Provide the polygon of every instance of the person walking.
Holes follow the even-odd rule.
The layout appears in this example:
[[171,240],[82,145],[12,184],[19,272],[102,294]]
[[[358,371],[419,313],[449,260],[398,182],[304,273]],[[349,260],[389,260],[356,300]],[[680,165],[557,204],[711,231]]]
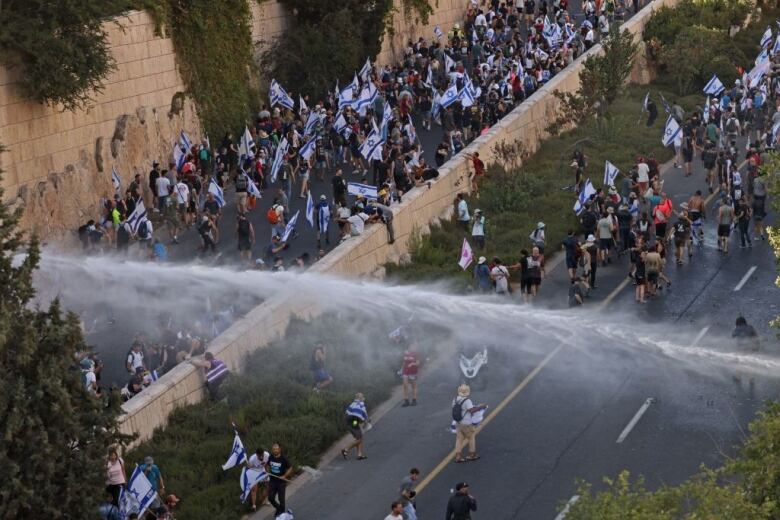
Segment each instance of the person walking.
[[239,213],[237,220],[238,250],[242,261],[249,263],[251,263],[251,249],[255,240],[255,236],[253,226],[244,213]]
[[[475,405],[470,398],[470,386],[463,384],[458,387],[457,394],[452,403],[452,417],[456,424],[455,463],[461,463],[465,461],[474,461],[479,459],[476,449],[476,443],[475,438],[476,432],[476,428],[472,423],[472,415],[487,408],[485,404]],[[465,459],[462,455],[462,449],[468,444],[468,453]]]
[[403,520],[417,520],[416,509],[414,498],[417,494],[414,490],[415,483],[419,479],[420,473],[419,469],[415,468],[411,468],[409,475],[403,478],[399,489],[400,497],[399,502],[402,506]]
[[456,205],[456,209],[458,225],[465,231],[468,232],[468,228],[471,218],[468,209],[468,205],[466,201],[463,193],[458,193],[455,201]]
[[293,471],[293,467],[283,453],[279,442],[272,444],[271,452],[266,465],[267,471],[270,476],[268,484],[268,498],[271,505],[275,508],[277,517],[287,511],[286,506],[286,486]]
[[[411,342],[403,355],[403,360],[401,370],[403,389],[403,395],[404,399],[402,407],[413,406],[417,405],[418,390],[417,389],[417,379],[420,362],[416,350],[415,342]],[[410,403],[409,399],[410,389],[412,399]]]
[[477,503],[475,498],[470,495],[469,485],[465,482],[458,482],[455,487],[455,493],[450,497],[448,502],[445,516],[445,520],[471,520],[471,512],[477,510]]
[[402,503],[399,501],[394,501],[391,505],[391,510],[389,514],[383,520],[404,520],[403,509]]
[[[262,448],[258,448],[254,454],[247,460],[247,467],[251,469],[264,469],[268,464],[270,456],[270,453]],[[250,496],[251,502],[251,509],[253,512],[257,510],[257,501],[258,487],[263,486],[260,502],[261,507],[267,498],[268,494],[268,487],[266,482],[260,482],[252,487]]]
[[106,492],[110,494],[112,498],[111,503],[115,506],[119,506],[119,498],[121,490],[126,485],[127,479],[124,466],[124,462],[115,449],[111,448],[108,453],[108,457],[106,463]]
[[352,443],[345,448],[341,450],[342,457],[346,460],[350,451],[354,448],[357,452],[357,460],[364,460],[368,457],[364,454],[363,441],[363,426],[370,423],[365,404],[365,396],[361,393],[357,393],[354,399],[347,408],[345,413],[349,430],[354,439]]
[[471,234],[474,241],[477,247],[481,252],[485,247],[485,217],[480,209],[476,209],[474,212],[472,229]]

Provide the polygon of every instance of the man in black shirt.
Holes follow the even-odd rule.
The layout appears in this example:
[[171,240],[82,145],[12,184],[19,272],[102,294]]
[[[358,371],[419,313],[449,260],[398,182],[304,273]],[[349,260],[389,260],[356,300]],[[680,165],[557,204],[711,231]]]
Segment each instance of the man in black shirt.
[[347,191],[347,186],[343,178],[342,170],[337,170],[335,175],[332,179],[333,194],[336,204],[341,203],[344,205],[347,205],[346,197]]
[[281,447],[279,443],[273,443],[267,466],[267,471],[270,475],[268,487],[268,498],[270,503],[276,510],[277,515],[286,512],[285,497],[287,482],[293,471],[293,468],[282,452]]
[[469,485],[463,481],[455,485],[456,492],[450,498],[448,502],[445,518],[447,520],[471,520],[470,512],[478,510],[476,501],[469,493]]

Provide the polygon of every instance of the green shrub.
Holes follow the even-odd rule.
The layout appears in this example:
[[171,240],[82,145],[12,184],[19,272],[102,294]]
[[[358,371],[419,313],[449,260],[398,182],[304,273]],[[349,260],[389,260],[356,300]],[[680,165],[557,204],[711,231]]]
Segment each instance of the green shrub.
[[753,7],[753,2],[745,0],[682,0],[673,7],[664,6],[656,10],[646,25],[643,32],[643,40],[648,41],[655,39],[664,45],[672,44],[676,39],[679,33],[688,28],[695,26],[727,32],[732,24],[741,24]]

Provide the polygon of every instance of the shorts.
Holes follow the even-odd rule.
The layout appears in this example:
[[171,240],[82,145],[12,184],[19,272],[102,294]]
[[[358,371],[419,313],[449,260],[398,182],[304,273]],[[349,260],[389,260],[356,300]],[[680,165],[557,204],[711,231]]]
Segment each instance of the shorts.
[[637,285],[644,285],[646,281],[644,276],[641,276],[635,275],[635,280]]
[[417,379],[417,374],[402,374],[402,379],[406,381],[413,382],[415,382]]
[[315,165],[315,168],[320,169],[325,169],[327,166],[327,162],[323,160],[324,161],[317,161]]
[[165,222],[170,226],[174,227],[178,227],[179,225],[179,221],[176,216],[168,216],[165,218]]
[[600,249],[609,251],[612,247],[613,241],[611,238],[607,239],[599,239]]
[[688,163],[692,162],[693,158],[693,149],[689,148],[685,148],[687,149],[683,149],[682,153],[684,162]]
[[566,265],[568,269],[576,269],[577,267],[577,260],[574,258],[566,257]]
[[330,376],[327,371],[323,368],[319,368],[314,371],[314,378],[317,383],[323,382],[329,380]]
[[653,272],[647,272],[646,274],[648,283],[655,284],[658,282],[659,276],[659,272],[657,272],[651,271]]
[[359,420],[355,419],[351,416],[347,416],[347,422],[349,431],[353,438],[357,440],[361,440],[363,436],[363,432]]
[[241,205],[245,205],[247,201],[247,196],[248,198],[247,192],[237,192],[236,194],[236,198],[237,204]]
[[247,239],[240,239],[238,242],[238,250],[241,251],[250,251],[251,249],[251,244],[249,240]]
[[529,279],[529,282],[531,286],[540,286],[542,281],[541,277],[533,277]]
[[523,293],[530,294],[531,292],[531,279],[529,278],[522,278],[521,281],[521,292]]
[[676,247],[683,247],[686,243],[688,239],[688,236],[680,238],[676,237],[674,239],[674,243]]
[[719,224],[717,232],[719,237],[728,237],[730,234],[731,229],[730,225],[726,224]]
[[187,211],[187,205],[181,203],[177,205],[178,212],[180,215],[184,215]]

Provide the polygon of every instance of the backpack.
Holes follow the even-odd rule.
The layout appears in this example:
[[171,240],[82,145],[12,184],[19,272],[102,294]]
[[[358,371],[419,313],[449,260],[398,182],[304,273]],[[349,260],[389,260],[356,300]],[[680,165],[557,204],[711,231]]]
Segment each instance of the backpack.
[[274,225],[278,224],[279,220],[279,217],[276,211],[276,206],[273,206],[268,210],[267,215],[267,219],[270,224]]
[[148,223],[147,221],[143,221],[139,227],[138,232],[138,237],[143,240],[149,238],[149,234]]
[[729,133],[735,133],[737,130],[737,123],[735,117],[730,117],[732,118],[729,118],[726,124],[726,128]]
[[236,191],[237,190],[246,191],[248,187],[248,185],[247,178],[245,174],[240,174],[237,178],[235,184]]
[[464,398],[458,401],[453,404],[452,411],[452,419],[457,422],[463,421],[464,415],[462,407],[463,403],[468,399]]

